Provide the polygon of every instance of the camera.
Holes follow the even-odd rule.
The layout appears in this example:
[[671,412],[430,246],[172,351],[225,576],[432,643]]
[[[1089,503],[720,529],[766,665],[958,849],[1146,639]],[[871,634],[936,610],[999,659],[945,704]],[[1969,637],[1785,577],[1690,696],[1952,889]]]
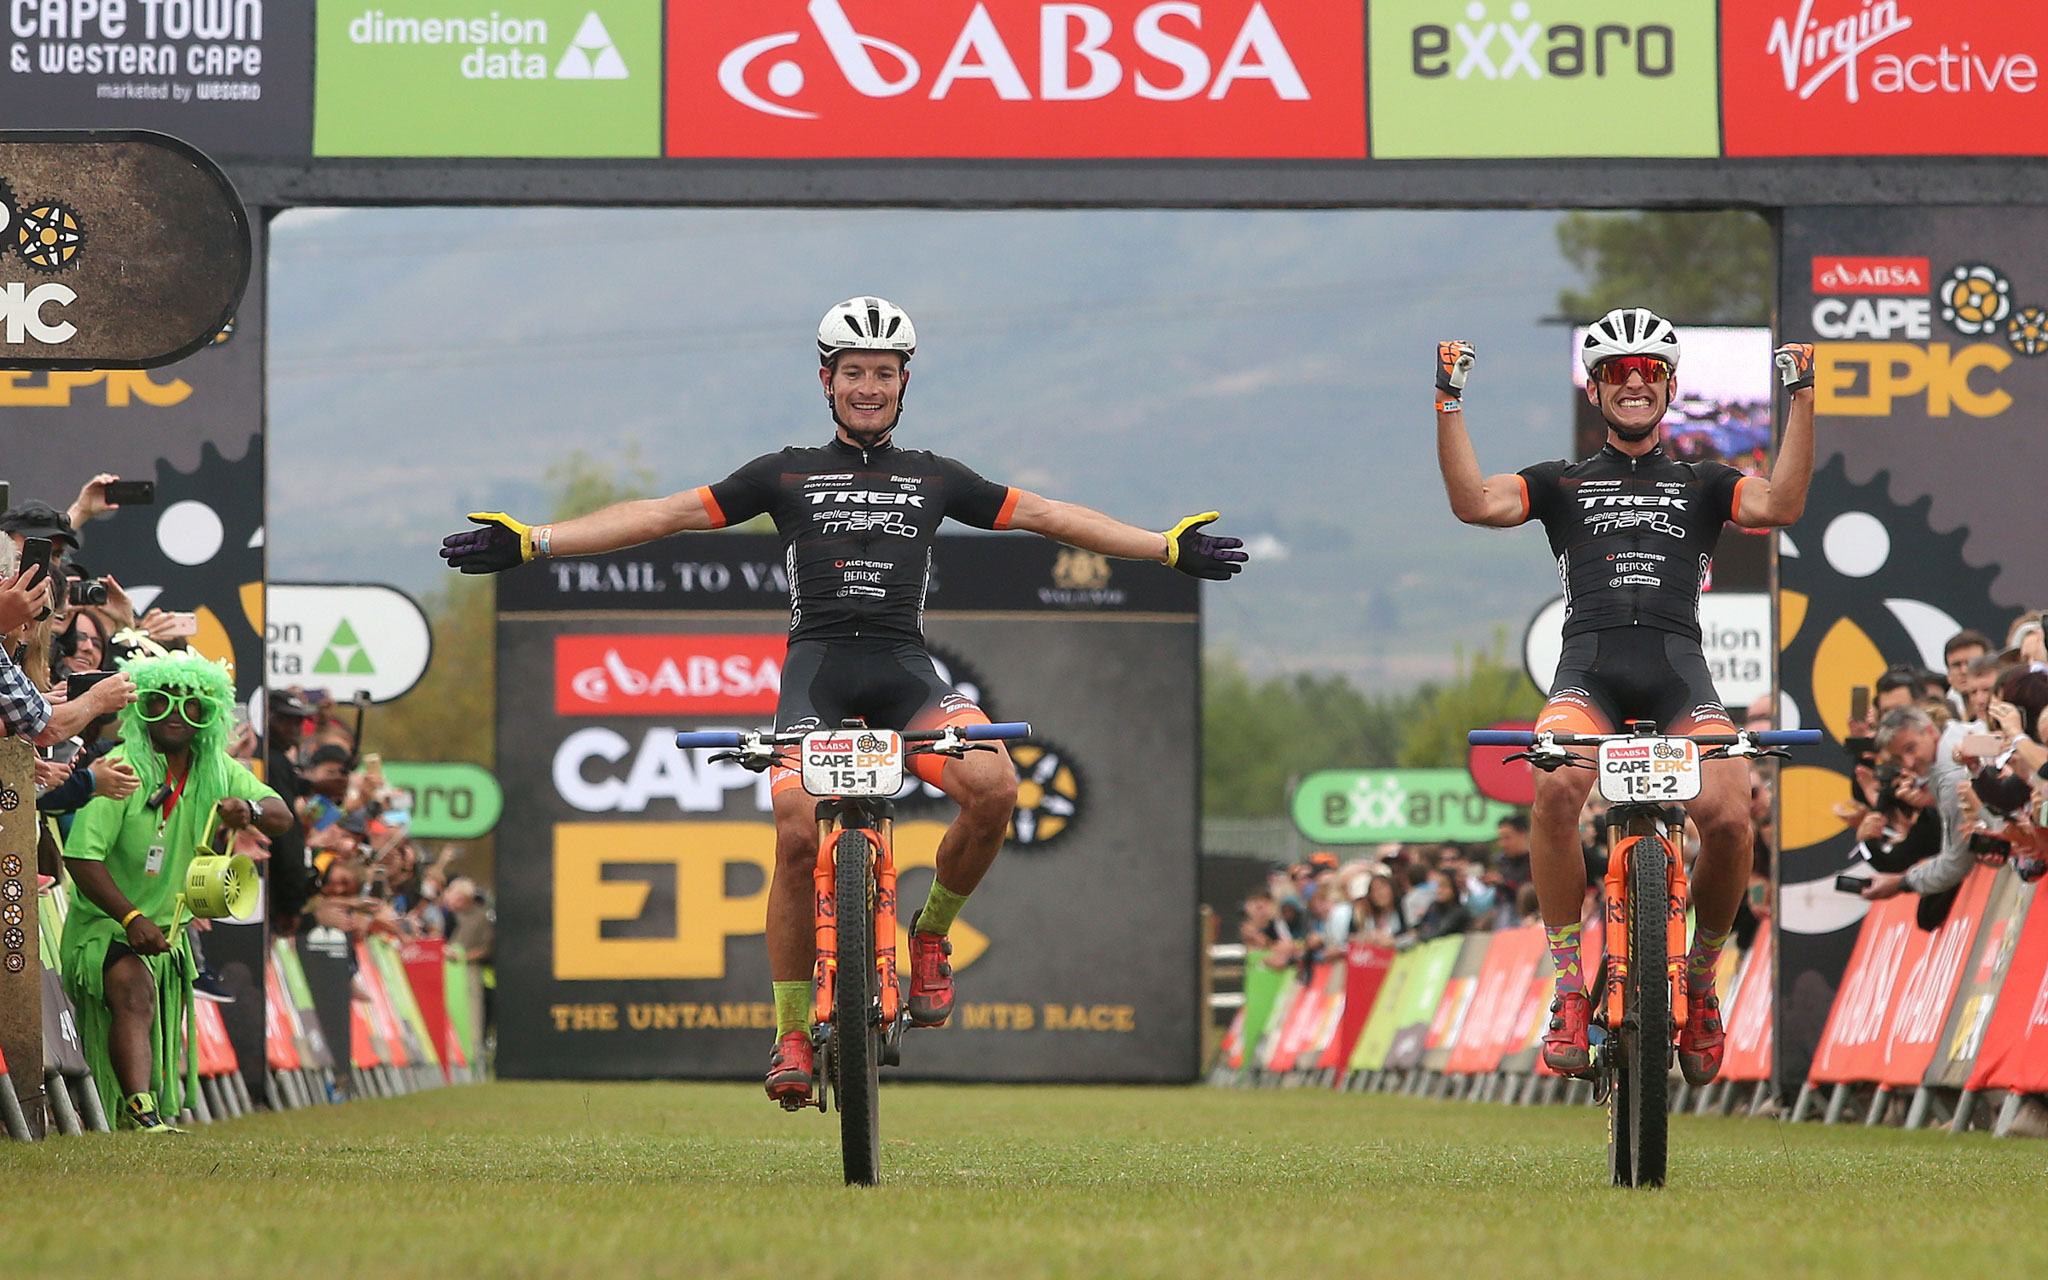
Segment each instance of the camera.
[[69,602],[71,606],[105,606],[108,602],[108,593],[105,578],[75,579],[69,583]]

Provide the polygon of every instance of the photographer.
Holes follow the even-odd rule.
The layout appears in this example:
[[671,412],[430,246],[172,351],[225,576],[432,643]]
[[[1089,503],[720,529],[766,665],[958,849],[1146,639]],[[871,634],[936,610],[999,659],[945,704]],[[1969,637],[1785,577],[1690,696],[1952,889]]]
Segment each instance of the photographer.
[[1962,810],[1961,791],[1969,786],[1969,773],[1957,760],[1957,750],[1969,729],[1960,722],[1939,730],[1925,711],[1912,706],[1889,710],[1878,723],[1875,746],[1884,758],[1899,769],[1894,795],[1907,808],[1939,814],[1940,847],[1932,856],[1914,861],[1904,872],[1877,872],[1862,892],[1863,898],[1880,901],[1905,891],[1928,896],[1956,888],[1974,863]]

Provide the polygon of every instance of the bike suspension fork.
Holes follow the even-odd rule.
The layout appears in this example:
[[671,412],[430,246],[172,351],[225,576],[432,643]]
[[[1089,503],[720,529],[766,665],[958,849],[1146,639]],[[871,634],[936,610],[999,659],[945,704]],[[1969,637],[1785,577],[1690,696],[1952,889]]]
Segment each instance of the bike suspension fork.
[[874,930],[877,973],[877,989],[880,994],[883,1026],[892,1026],[898,1016],[902,998],[897,960],[897,872],[893,857],[893,820],[885,816],[879,820],[875,830],[870,833],[875,859],[874,881],[875,887]]
[[837,955],[836,887],[835,876],[838,828],[835,821],[821,818],[818,823],[818,849],[814,872],[815,967],[813,1024],[828,1024],[833,1019],[836,997]]

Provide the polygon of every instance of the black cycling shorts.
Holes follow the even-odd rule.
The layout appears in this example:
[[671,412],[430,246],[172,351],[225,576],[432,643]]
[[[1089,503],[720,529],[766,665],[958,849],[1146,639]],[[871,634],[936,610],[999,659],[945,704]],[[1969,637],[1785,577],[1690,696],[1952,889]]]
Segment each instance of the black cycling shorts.
[[1668,734],[1734,732],[1734,724],[1720,700],[1699,642],[1687,636],[1633,625],[1590,632],[1566,638],[1548,701],[1536,724],[1537,731],[1600,733],[1618,732],[1629,720],[1648,720]]
[[[950,686],[939,675],[928,653],[921,646],[899,640],[841,640],[798,641],[789,646],[784,664],[776,720],[777,732],[801,732],[838,726],[845,718],[863,718],[870,727],[897,730],[942,728],[964,723],[988,723],[988,718],[974,702]],[[920,754],[909,762],[920,777],[936,786],[946,758]],[[778,767],[772,773],[776,793],[800,784],[796,772]]]

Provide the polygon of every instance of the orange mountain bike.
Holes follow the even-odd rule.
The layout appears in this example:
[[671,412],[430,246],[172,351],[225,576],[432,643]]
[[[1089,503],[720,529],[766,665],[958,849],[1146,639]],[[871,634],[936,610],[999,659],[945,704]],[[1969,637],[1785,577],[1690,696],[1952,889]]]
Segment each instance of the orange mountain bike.
[[840,1114],[844,1179],[848,1185],[875,1185],[880,1173],[879,1068],[900,1065],[901,1039],[909,1023],[897,962],[896,870],[892,851],[893,799],[904,790],[906,758],[925,753],[959,757],[972,750],[994,750],[986,741],[1024,737],[1030,730],[1028,723],[975,724],[937,730],[905,732],[871,729],[862,720],[847,720],[838,728],[802,733],[707,731],[678,733],[677,746],[729,748],[710,758],[761,771],[779,764],[799,771],[805,791],[818,798],[818,858],[814,873],[816,952],[811,1029],[818,1081],[813,1098],[787,1107],[815,1106],[823,1113],[835,1093]]
[[[1650,721],[1631,721],[1624,733],[1594,734],[1477,730],[1467,735],[1473,745],[1520,746],[1528,749],[1513,756],[1547,771],[1562,767],[1595,768],[1602,797],[1609,801],[1610,850],[1604,879],[1603,950],[1592,1022],[1605,1036],[1594,1052],[1592,1071],[1596,1099],[1607,1103],[1610,1171],[1614,1186],[1663,1186],[1668,1146],[1668,1086],[1676,1039],[1689,1017],[1684,969],[1688,950],[1689,883],[1680,853],[1683,814],[1666,810],[1700,795],[1703,760],[1785,755],[1780,746],[1820,742],[1819,730],[1745,731],[1732,734],[1661,735]],[[1591,758],[1567,749],[1574,746],[1595,748]]]

